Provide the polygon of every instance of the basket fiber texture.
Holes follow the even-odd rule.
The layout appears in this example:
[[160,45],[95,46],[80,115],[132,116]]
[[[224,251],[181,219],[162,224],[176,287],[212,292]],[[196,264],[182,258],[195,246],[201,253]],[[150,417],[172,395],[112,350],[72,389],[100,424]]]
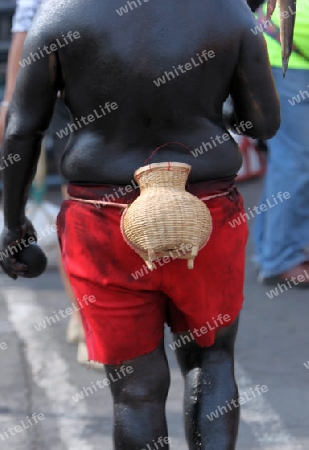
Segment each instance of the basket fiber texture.
[[164,257],[170,257],[188,260],[188,268],[193,269],[194,259],[200,249],[208,242],[212,229],[212,221],[210,212],[206,205],[195,196],[184,190],[191,167],[187,164],[175,162],[151,164],[140,168],[135,172],[134,177],[140,188],[140,195],[123,213],[121,224],[121,230],[125,240],[144,260],[149,268],[153,269],[152,261]]

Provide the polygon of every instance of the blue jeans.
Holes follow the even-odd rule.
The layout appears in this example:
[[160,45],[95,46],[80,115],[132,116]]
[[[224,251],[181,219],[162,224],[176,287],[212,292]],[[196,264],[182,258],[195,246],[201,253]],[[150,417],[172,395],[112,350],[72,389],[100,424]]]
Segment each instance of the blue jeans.
[[[309,86],[309,70],[289,69],[284,80],[280,68],[272,68],[281,103],[281,126],[275,137],[269,140],[269,157],[261,203],[272,204],[265,211],[256,216],[253,232],[253,238],[256,250],[256,259],[263,277],[270,277],[280,274],[309,259],[304,252],[309,243]],[[281,201],[276,197],[280,191],[290,193],[290,198]],[[288,100],[298,96],[299,103],[292,106]],[[274,205],[274,196],[278,204]]]

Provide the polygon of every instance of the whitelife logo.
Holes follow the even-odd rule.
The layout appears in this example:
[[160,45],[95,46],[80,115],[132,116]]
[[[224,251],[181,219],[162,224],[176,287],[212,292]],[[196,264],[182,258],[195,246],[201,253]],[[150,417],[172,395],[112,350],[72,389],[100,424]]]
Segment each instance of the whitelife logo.
[[[140,449],[143,450],[158,450],[163,447],[165,447],[165,444],[169,444],[171,443],[171,439],[168,437],[167,436],[165,437],[160,436],[156,442],[153,438],[153,443],[149,444],[147,444],[146,448]],[[160,446],[158,445],[159,443],[160,445]]]
[[115,369],[114,374],[110,373],[107,377],[102,380],[97,380],[95,383],[91,381],[91,386],[85,387],[79,392],[72,396],[72,398],[76,403],[84,399],[86,394],[87,397],[98,391],[97,386],[101,389],[104,389],[105,386],[109,386],[112,382],[116,382],[129,374],[133,373],[133,366],[121,366],[119,370]]
[[304,275],[301,274],[296,277],[291,277],[289,281],[286,277],[286,283],[284,282],[280,284],[281,283],[278,283],[276,288],[273,289],[266,293],[266,294],[270,300],[271,299],[288,290],[288,289],[292,289],[294,287],[291,285],[291,281],[295,286],[302,282],[306,281],[306,277],[309,281],[309,273],[305,270],[303,271]]
[[[248,211],[247,213],[240,213],[239,216],[231,221],[228,222],[231,227],[234,228],[238,225],[242,225],[240,224],[250,220],[250,216],[253,218],[255,214],[259,215],[260,214],[267,211],[267,210],[272,208],[281,203],[285,200],[290,199],[291,197],[289,192],[286,192],[282,193],[281,191],[277,193],[276,198],[273,194],[271,199],[266,199],[266,203],[264,203],[258,206],[253,206],[253,212],[249,206]],[[277,200],[278,198],[279,202]]]
[[[120,16],[122,16],[130,11],[131,10],[132,12],[133,8],[132,5],[134,5],[134,9],[138,8],[138,6],[142,6],[144,4],[140,2],[142,1],[140,0],[136,0],[137,2],[137,3],[134,1],[127,1],[127,5],[125,5],[116,10],[117,14]],[[149,0],[142,0],[145,2],[143,3],[148,3]],[[129,5],[130,10],[128,8]],[[137,4],[138,2],[138,5]]]
[[[241,405],[252,400],[258,396],[255,393],[251,387],[250,389],[252,396],[251,398],[250,396],[250,392],[248,397],[247,392],[244,392],[242,396],[240,396],[237,400],[233,399],[229,402],[230,401],[226,401],[226,406],[217,406],[217,409],[209,414],[210,415],[206,414],[206,418],[207,417],[209,421],[213,421],[214,419],[219,418],[219,414],[220,412],[221,416],[228,413],[228,412],[233,410],[233,408],[237,408]],[[261,385],[256,385],[255,390],[258,395],[259,396],[268,391],[268,387],[265,385],[259,386]]]
[[4,156],[1,157],[2,161],[0,161],[0,171],[5,170],[3,169],[7,168],[15,162],[19,162],[21,159],[20,155],[18,154],[14,154],[13,156],[10,152],[6,159]]
[[15,436],[16,434],[21,432],[39,423],[37,422],[45,419],[45,417],[43,413],[33,413],[30,418],[27,416],[25,421],[23,420],[20,421],[20,425],[16,425],[13,427],[8,427],[7,429],[3,429],[3,430],[0,434],[0,438],[4,441],[8,439],[12,436]]
[[[299,93],[295,96],[294,96],[290,99],[288,99],[288,101],[292,107],[293,106],[301,102],[304,100],[309,98],[309,93],[307,90],[301,91],[303,90],[299,90]],[[308,86],[309,88],[309,85],[307,85]],[[302,98],[299,97],[301,96]]]
[[193,333],[198,337],[205,334],[209,331],[215,330],[216,328],[220,328],[220,326],[225,326],[231,319],[230,315],[226,314],[225,315],[219,314],[216,319],[212,316],[212,326],[207,320],[206,324],[199,329],[195,328],[192,332],[189,329],[189,334],[180,335],[180,339],[172,342],[169,346],[174,352],[177,348],[181,348],[183,344],[184,345],[194,340]]
[[[205,152],[209,152],[207,151],[213,149],[213,147],[217,147],[218,145],[222,144],[226,141],[233,139],[229,133],[224,133],[220,136],[216,134],[216,137],[211,136],[210,139],[211,141],[204,142],[203,141],[201,146],[191,151],[191,154],[195,157],[197,157]],[[236,131],[239,135],[243,134],[246,130],[246,129],[250,129],[254,126],[253,125],[250,121],[245,122],[241,121],[238,125],[234,124],[234,127]],[[242,131],[239,130],[240,127]],[[217,140],[218,144],[215,142]]]
[[[65,310],[61,309],[60,309],[57,314],[54,310],[54,315],[50,316],[45,316],[44,320],[34,325],[34,328],[39,332],[42,330],[47,328],[47,325],[55,324],[57,319],[58,323],[62,318],[66,318],[68,316],[72,315],[74,311],[79,311],[84,308],[83,302],[87,307],[90,301],[91,304],[96,301],[96,297],[92,295],[91,294],[88,298],[88,295],[84,295],[81,301],[77,298],[77,303],[81,306],[77,307],[74,303],[71,303],[71,307],[67,307]],[[61,318],[59,317],[60,314]]]
[[[93,111],[94,114],[89,114],[87,117],[83,116],[80,119],[76,118],[75,119],[78,125],[78,127],[75,123],[69,124],[71,123],[67,123],[67,126],[63,129],[58,132],[56,132],[57,136],[61,139],[64,137],[69,135],[69,133],[74,133],[72,132],[77,131],[84,126],[86,126],[98,119],[101,118],[114,110],[118,109],[118,106],[116,102],[106,102],[104,106],[100,105],[99,107],[102,114],[99,114],[97,110],[95,108]],[[82,122],[83,124],[79,123]]]
[[32,64],[32,63],[45,57],[45,56],[57,51],[59,49],[64,47],[69,44],[75,40],[80,39],[81,35],[78,31],[73,32],[69,31],[65,37],[62,33],[62,38],[64,43],[65,44],[61,43],[59,39],[56,39],[55,43],[54,43],[49,46],[45,45],[42,50],[39,46],[36,53],[31,52],[29,56],[21,61],[19,61],[19,65],[23,68]]
[[[6,247],[6,250],[0,252],[0,261],[3,261],[4,259],[9,257],[10,255],[13,256],[24,248],[26,248],[30,245],[36,242],[34,237],[29,237],[27,240],[23,239],[19,240],[21,241],[16,244],[16,246],[10,246]],[[39,236],[36,232],[36,234],[38,244],[40,240],[46,237],[47,237],[45,233],[49,235],[53,232],[57,231],[57,226],[55,225],[51,225],[47,224],[43,231],[41,227],[40,229],[40,233],[43,234]]]
[[[198,67],[210,58],[211,59],[215,57],[215,54],[213,50],[207,51],[208,50],[203,50],[202,55],[202,57],[197,52],[196,56],[197,56],[200,63],[198,63],[192,56],[191,60],[183,65],[178,64],[177,69],[174,65],[173,68],[174,71],[169,72],[165,71],[163,76],[159,77],[155,80],[153,80],[154,84],[158,87],[166,83],[166,78],[168,82],[175,78],[175,73],[177,77],[181,74],[177,71],[179,70],[181,73],[185,73],[195,67]],[[204,60],[202,59],[203,56]]]

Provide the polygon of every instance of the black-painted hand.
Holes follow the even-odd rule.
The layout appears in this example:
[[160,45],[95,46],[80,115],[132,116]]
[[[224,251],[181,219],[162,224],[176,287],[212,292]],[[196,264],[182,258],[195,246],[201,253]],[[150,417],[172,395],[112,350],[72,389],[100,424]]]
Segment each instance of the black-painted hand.
[[0,265],[5,273],[11,278],[15,280],[19,277],[27,277],[28,271],[28,266],[18,261],[18,257],[20,252],[31,244],[37,241],[36,232],[30,220],[25,217],[20,227],[15,229],[4,228],[0,238]]

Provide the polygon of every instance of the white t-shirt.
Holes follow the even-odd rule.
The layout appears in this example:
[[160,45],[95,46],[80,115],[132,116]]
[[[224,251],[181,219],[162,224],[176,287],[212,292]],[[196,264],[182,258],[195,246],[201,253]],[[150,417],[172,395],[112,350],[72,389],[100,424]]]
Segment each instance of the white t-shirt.
[[28,32],[35,14],[42,0],[17,0],[15,13],[13,19],[12,32]]

